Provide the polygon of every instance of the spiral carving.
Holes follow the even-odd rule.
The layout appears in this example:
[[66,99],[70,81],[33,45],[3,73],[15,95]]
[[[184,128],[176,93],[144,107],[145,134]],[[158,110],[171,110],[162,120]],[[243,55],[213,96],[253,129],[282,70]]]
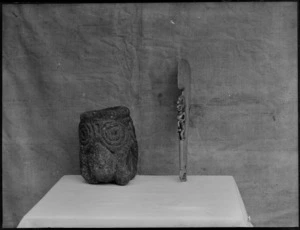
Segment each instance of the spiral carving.
[[88,145],[93,138],[94,134],[92,126],[90,123],[80,123],[79,126],[79,139],[81,144],[85,146],[86,145]]
[[108,120],[108,121],[103,122],[100,127],[99,138],[103,145],[113,153],[119,149],[122,148],[123,145],[127,143],[128,138],[128,134],[127,130],[123,124],[117,121],[112,120]]
[[130,110],[126,107],[118,106],[99,110],[88,111],[80,115],[79,133],[80,145],[80,166],[82,175],[88,183],[105,183],[114,182],[121,185],[125,185],[136,175],[138,158],[138,147],[133,122],[130,116]]

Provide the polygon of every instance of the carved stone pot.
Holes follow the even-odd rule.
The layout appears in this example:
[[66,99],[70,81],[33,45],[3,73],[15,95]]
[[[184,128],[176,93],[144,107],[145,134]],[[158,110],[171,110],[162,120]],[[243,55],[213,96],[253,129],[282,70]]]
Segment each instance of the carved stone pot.
[[122,106],[118,106],[99,110],[83,112],[80,116],[79,130],[80,152],[80,166],[81,174],[87,182],[91,184],[108,183],[115,183],[121,185],[126,185],[130,180],[134,178],[137,172],[138,152],[138,145],[136,139],[135,129],[131,118],[129,108]]

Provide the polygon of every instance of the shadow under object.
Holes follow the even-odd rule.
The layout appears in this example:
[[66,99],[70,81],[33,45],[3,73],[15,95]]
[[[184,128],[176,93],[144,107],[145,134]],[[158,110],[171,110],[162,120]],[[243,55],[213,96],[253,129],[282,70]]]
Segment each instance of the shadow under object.
[[130,180],[134,178],[137,172],[138,152],[138,146],[133,122],[130,116],[130,111],[127,107],[121,106],[117,106],[104,109],[84,112],[80,116],[79,130],[80,152],[80,166],[81,174],[86,181],[91,184],[110,183],[115,183],[119,185],[126,185]]

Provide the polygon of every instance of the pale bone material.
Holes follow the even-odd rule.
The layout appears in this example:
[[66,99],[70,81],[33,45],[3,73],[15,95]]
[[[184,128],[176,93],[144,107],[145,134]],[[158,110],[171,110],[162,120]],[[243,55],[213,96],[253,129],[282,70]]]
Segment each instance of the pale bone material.
[[181,91],[181,94],[178,99],[177,104],[177,109],[178,113],[177,117],[178,121],[179,146],[179,177],[181,182],[187,181],[187,164],[188,144],[188,140],[189,112],[190,108],[191,86],[191,73],[190,66],[187,60],[181,58],[178,65],[178,87]]

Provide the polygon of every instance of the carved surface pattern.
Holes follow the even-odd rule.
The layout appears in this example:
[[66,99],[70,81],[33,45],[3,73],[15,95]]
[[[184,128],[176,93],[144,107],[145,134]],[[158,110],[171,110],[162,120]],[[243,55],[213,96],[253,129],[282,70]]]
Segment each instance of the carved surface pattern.
[[135,175],[137,171],[138,151],[138,147],[136,139],[135,131],[131,117],[128,108],[119,106],[97,111],[89,111],[81,114],[81,120],[79,126],[80,154],[80,164],[82,176],[90,183],[102,183],[115,182],[123,185],[128,183]]
[[177,122],[179,138],[180,140],[184,140],[185,138],[185,105],[184,98],[183,94],[181,94],[178,99],[177,102],[177,118],[178,122]]

